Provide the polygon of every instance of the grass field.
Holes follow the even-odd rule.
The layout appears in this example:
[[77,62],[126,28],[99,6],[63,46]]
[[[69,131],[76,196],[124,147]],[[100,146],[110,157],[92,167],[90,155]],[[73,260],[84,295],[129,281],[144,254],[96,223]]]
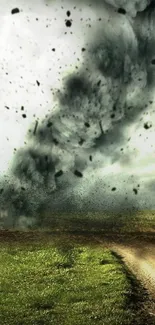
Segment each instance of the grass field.
[[14,232],[11,238],[7,231],[6,241],[4,235],[0,242],[0,324],[7,325],[48,325],[52,324],[57,325],[117,325],[142,324],[142,322],[136,323],[135,309],[134,302],[132,302],[132,283],[123,266],[114,254],[107,249],[93,243],[91,239],[86,241],[82,240],[78,241],[73,237],[55,236],[41,240],[41,236],[30,233]]
[[79,214],[63,213],[61,214],[48,214],[48,213],[41,217],[40,223],[40,227],[46,230],[51,229],[55,230],[57,229],[64,231],[72,231],[79,232],[84,231],[89,233],[92,232],[99,232],[99,233],[107,231],[109,233],[117,231],[123,233],[143,232],[150,232],[155,233],[155,211],[138,211],[127,211],[115,213],[110,212]]
[[100,212],[74,213],[68,213],[64,212],[60,213],[45,211],[44,213],[40,213],[36,218],[35,222],[33,224],[32,218],[29,216],[24,217],[27,222],[21,225],[19,221],[20,217],[19,216],[13,225],[9,223],[9,218],[13,218],[8,215],[7,222],[3,219],[0,224],[0,229],[7,229],[11,230],[18,229],[22,229],[52,231],[66,232],[85,233],[103,233],[107,232],[110,233],[115,232],[122,233],[126,233],[130,234],[135,232],[144,233],[149,232],[153,234],[155,233],[155,211],[149,210],[144,211],[137,210],[132,211],[112,212],[105,211],[101,213]]
[[[131,222],[130,227],[131,231],[139,231],[143,233],[143,232],[145,233],[146,232],[155,233],[155,211],[138,211],[135,216]],[[125,231],[129,230],[129,226],[128,228],[127,225],[124,228]]]

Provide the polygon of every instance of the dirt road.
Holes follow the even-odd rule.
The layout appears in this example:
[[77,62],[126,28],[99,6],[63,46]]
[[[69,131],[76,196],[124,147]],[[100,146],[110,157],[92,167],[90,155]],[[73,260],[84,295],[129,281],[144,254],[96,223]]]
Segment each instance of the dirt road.
[[146,308],[149,314],[153,316],[155,316],[155,246],[139,247],[128,247],[121,245],[115,245],[117,246],[113,246],[113,250],[123,257],[123,259],[125,263],[131,271],[136,277],[138,279],[139,279],[143,287],[147,289],[147,291],[149,294],[150,300],[146,302]]
[[[124,243],[126,244],[115,242],[106,243],[107,246],[119,255],[120,255],[125,263],[131,271],[136,277],[147,291],[149,295],[149,301],[145,304],[147,304],[146,308],[150,315],[154,315],[155,317],[155,244],[140,242]],[[96,241],[97,240],[105,246],[105,242],[100,239],[96,237]]]
[[115,247],[114,245],[113,249],[117,251],[123,258],[125,262],[129,267],[137,276],[143,283],[144,285],[149,291],[152,297],[155,298],[155,247],[147,247],[143,248],[133,247],[127,247],[122,245],[118,245]]

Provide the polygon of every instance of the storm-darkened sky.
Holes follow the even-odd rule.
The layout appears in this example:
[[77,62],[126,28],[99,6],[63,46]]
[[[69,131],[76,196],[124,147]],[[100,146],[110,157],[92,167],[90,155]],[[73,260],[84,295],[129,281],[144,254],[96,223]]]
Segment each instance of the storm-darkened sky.
[[63,211],[95,211],[133,209],[154,209],[154,192],[155,128],[154,124],[155,110],[154,90],[155,86],[155,14],[154,1],[100,0],[94,1],[40,1],[2,0],[0,6],[1,11],[0,30],[0,69],[1,73],[0,94],[0,156],[0,196],[1,208],[9,210],[12,216],[17,217],[31,215],[35,217],[40,209]]

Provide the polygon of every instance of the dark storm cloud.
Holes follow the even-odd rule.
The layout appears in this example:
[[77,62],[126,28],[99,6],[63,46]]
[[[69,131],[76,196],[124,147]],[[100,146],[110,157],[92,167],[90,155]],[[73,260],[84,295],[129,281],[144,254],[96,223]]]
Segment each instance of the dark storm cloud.
[[[121,15],[126,13],[133,17],[135,17],[138,12],[144,11],[147,7],[149,11],[150,10],[154,8],[154,0],[106,0],[96,0],[94,6],[94,1],[88,0],[68,0],[68,4],[75,7],[73,8],[76,9],[75,6],[80,7],[78,6],[83,7],[87,6],[98,9],[110,11],[111,12],[116,11]],[[52,5],[53,0],[44,0],[47,6],[48,5]]]
[[[134,12],[142,11],[150,4],[152,0],[132,0],[129,2],[128,0],[124,1],[125,0],[105,0],[105,2],[114,6],[117,8],[122,8],[126,9],[127,13],[129,11],[130,13],[136,11]],[[104,3],[104,0],[103,1]]]
[[55,169],[54,163],[51,156],[46,152],[42,150],[35,148],[29,148],[26,150],[19,150],[15,159],[14,164],[12,171],[15,177],[19,178],[24,183],[31,183],[31,185],[38,183],[38,185],[44,186],[44,185],[48,186],[48,181],[50,181],[50,175],[54,173]]
[[[147,67],[147,82],[149,87],[154,87],[155,73],[155,69],[153,63],[152,65],[155,54],[154,56],[155,50],[155,38],[154,34],[155,22],[155,6],[149,6],[144,12],[140,13],[137,15],[137,19],[135,20],[133,25],[136,31],[137,37],[138,39],[139,55],[143,61],[143,62]],[[143,29],[142,27],[143,24]]]
[[[100,6],[98,7],[104,6],[107,4],[113,7],[120,8],[134,8],[135,11],[142,11],[151,4],[151,8],[154,1],[155,0],[131,0],[130,2],[127,0],[96,0],[95,2],[95,6]],[[93,1],[89,0],[69,0],[68,2],[73,4],[74,5],[76,3],[80,4],[80,6],[83,5],[93,5]],[[52,0],[45,0],[45,3],[48,4],[52,4]]]
[[[132,40],[126,38],[127,35],[121,35],[115,34],[111,28],[110,23],[107,27],[106,32],[103,33],[103,28],[101,31],[101,35],[98,35],[97,39],[92,43],[90,50],[90,55],[96,67],[100,72],[102,74],[106,77],[110,77],[114,79],[120,78],[123,79],[123,82],[129,82],[131,74],[131,69],[132,67],[130,63],[134,64],[136,60],[137,53],[136,52],[137,49],[133,47]],[[125,59],[131,60],[125,63]],[[125,64],[126,63],[126,67]]]
[[[90,175],[97,173],[99,166],[105,167],[107,157],[111,164],[119,160],[122,153],[117,150],[119,146],[127,147],[129,140],[125,133],[127,128],[135,122],[146,109],[152,95],[152,89],[154,85],[154,70],[151,65],[153,50],[152,45],[154,25],[154,14],[151,7],[144,12],[138,14],[132,21],[118,13],[111,29],[111,20],[106,28],[102,28],[95,34],[87,48],[84,64],[84,68],[79,69],[78,73],[74,73],[68,76],[64,82],[63,88],[56,95],[58,108],[42,121],[34,124],[27,136],[29,146],[18,151],[15,156],[9,182],[4,186],[5,190],[1,195],[1,200],[6,208],[9,200],[14,215],[17,219],[21,215],[35,216],[45,210],[74,211],[92,211],[106,209],[120,210],[138,208],[138,202],[128,193],[128,199],[124,198],[124,188],[120,191],[112,191],[108,193],[97,180],[87,185],[87,189],[79,192],[79,184],[84,184],[85,175],[90,170]],[[146,1],[135,1],[131,2],[108,0],[107,3],[117,8],[123,7],[128,13],[132,13],[144,10],[150,2]],[[121,24],[126,24],[120,33],[114,34],[114,27],[117,31],[119,19]],[[139,90],[138,96],[135,92],[135,88]],[[88,72],[84,69],[89,66]],[[110,144],[114,145],[111,150]],[[117,195],[113,199],[112,195]]]

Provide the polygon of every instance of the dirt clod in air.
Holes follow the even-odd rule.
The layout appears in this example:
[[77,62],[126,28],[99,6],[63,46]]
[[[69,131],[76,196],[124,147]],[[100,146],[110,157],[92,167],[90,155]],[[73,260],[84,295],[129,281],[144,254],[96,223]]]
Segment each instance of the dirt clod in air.
[[83,177],[83,175],[80,171],[76,170],[75,169],[74,174],[78,177]]
[[55,177],[59,177],[63,175],[63,171],[61,170],[59,170],[59,171],[55,173]]
[[11,13],[14,14],[19,13],[20,12],[19,8],[15,8],[13,9],[12,9]]

